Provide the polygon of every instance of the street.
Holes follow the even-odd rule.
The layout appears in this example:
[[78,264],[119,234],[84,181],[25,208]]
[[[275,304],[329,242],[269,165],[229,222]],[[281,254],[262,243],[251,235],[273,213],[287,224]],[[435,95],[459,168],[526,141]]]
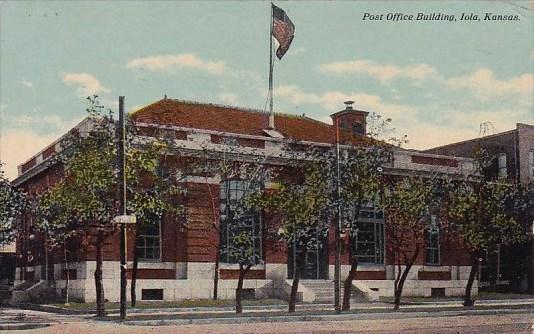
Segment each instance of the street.
[[243,324],[212,324],[145,326],[135,326],[85,319],[79,316],[69,316],[33,311],[24,311],[9,309],[4,309],[0,311],[0,316],[4,318],[24,313],[26,318],[34,322],[45,322],[52,323],[50,327],[28,330],[7,330],[2,333],[111,333],[140,333],[144,334],[155,333],[161,334],[170,333],[219,333],[223,334],[256,333],[268,334],[319,333],[363,333],[384,334],[388,333],[433,334],[457,334],[461,333],[470,334],[512,333],[517,334],[521,333],[528,334],[534,333],[533,329],[534,317],[533,313],[493,315],[447,316],[440,315],[414,318],[407,314],[405,318],[399,319],[382,319],[317,321],[297,322],[266,322]]

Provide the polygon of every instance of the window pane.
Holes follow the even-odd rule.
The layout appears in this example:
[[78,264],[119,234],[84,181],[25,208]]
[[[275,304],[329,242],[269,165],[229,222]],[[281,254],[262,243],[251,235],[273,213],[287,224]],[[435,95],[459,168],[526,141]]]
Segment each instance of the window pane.
[[500,178],[504,178],[507,177],[507,158],[505,153],[501,153],[498,157],[498,175]]
[[439,252],[439,223],[438,219],[436,215],[431,215],[429,223],[430,225],[427,232],[426,258],[427,264],[436,265],[440,265]]
[[161,225],[159,221],[151,224],[147,223],[141,226],[139,232],[139,236],[137,240],[137,245],[138,255],[140,260],[160,260],[161,256],[160,245],[161,244],[160,237],[160,231]]
[[261,221],[259,213],[255,212],[247,212],[243,209],[244,204],[242,200],[246,194],[251,191],[251,184],[242,180],[229,180],[221,183],[221,193],[225,195],[220,197],[220,215],[222,238],[222,248],[221,261],[228,263],[236,263],[237,259],[227,252],[235,248],[239,249],[240,245],[235,244],[235,237],[243,233],[251,236],[255,254],[261,257]]

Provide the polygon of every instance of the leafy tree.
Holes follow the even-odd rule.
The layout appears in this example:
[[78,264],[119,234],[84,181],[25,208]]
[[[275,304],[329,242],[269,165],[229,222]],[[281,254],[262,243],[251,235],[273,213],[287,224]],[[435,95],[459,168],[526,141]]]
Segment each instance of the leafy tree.
[[[377,195],[380,189],[380,185],[382,176],[382,166],[390,160],[391,154],[389,147],[378,143],[374,146],[365,148],[357,147],[350,147],[345,149],[343,156],[340,162],[340,195],[339,199],[342,213],[342,223],[345,230],[349,237],[349,243],[348,247],[350,258],[350,270],[344,282],[344,292],[343,297],[342,310],[349,310],[352,285],[357,273],[358,261],[356,246],[356,240],[359,228],[359,219],[360,212],[363,206],[372,204],[378,200]],[[326,172],[332,171],[332,168],[327,168]]]
[[429,210],[435,202],[435,196],[434,192],[436,188],[435,179],[409,175],[401,177],[400,179],[390,178],[383,186],[380,203],[386,215],[385,224],[388,241],[388,248],[393,256],[397,269],[394,285],[394,310],[399,308],[405,281],[422,248],[421,241],[430,225],[426,219]]
[[[319,162],[310,161],[299,164],[299,168],[295,170],[296,174],[301,176],[302,180],[281,180],[277,190],[270,192],[265,192],[262,197],[253,199],[276,219],[269,230],[277,232],[272,237],[286,244],[288,248],[294,247],[298,250],[305,251],[317,249],[321,244],[318,239],[326,238],[329,222],[329,211],[332,206],[332,198],[330,198],[332,182],[325,177]],[[290,296],[288,311],[294,313],[299,282],[304,264],[301,257],[297,256]]]
[[[42,203],[40,211],[46,214],[49,232],[61,234],[68,225],[68,231],[82,231],[87,241],[96,248],[96,268],[94,273],[97,302],[97,316],[105,315],[104,294],[102,278],[103,250],[104,239],[115,231],[112,221],[115,216],[119,215],[116,194],[117,184],[116,147],[114,130],[114,121],[110,109],[105,115],[105,108],[99,103],[98,96],[89,97],[90,105],[87,111],[92,121],[90,129],[85,132],[73,132],[62,144],[64,149],[56,158],[63,164],[65,177],[51,189],[52,196]],[[138,143],[133,136],[128,136],[126,174],[127,184],[128,212],[138,215],[141,221],[147,221],[149,217],[160,217],[166,213],[174,214],[181,211],[181,207],[169,200],[180,193],[177,185],[159,181],[157,173],[158,160],[161,149],[157,141]]]
[[[247,173],[248,177],[244,177],[241,173],[242,180],[232,180],[244,184],[243,191],[243,196],[234,200],[230,193],[229,183],[225,181],[222,191],[225,195],[225,209],[221,216],[221,232],[225,234],[230,242],[221,245],[220,253],[239,265],[239,272],[238,281],[235,298],[236,306],[236,313],[242,313],[242,295],[244,279],[252,267],[263,262],[261,250],[257,248],[257,241],[258,235],[254,233],[254,229],[261,228],[259,219],[261,214],[259,206],[254,204],[254,200],[248,200],[258,196],[261,192],[266,179],[268,169],[264,166],[258,166],[255,172],[250,174],[251,170]],[[255,231],[261,237],[261,231]]]
[[12,186],[8,179],[4,177],[4,172],[2,169],[2,164],[0,161],[0,247],[10,243],[15,240],[17,230],[16,221],[25,211],[29,204],[24,192]]
[[[137,218],[135,228],[134,254],[131,284],[131,306],[136,307],[136,285],[139,253],[138,247],[139,234],[142,228],[161,221],[166,217],[169,221],[173,220],[178,224],[185,223],[179,219],[182,215],[184,209],[180,198],[185,194],[185,190],[178,185],[183,175],[176,167],[172,167],[169,160],[169,145],[167,141],[154,138],[154,142],[139,148],[129,147],[127,151],[127,173],[126,178],[128,203],[127,211],[135,214]],[[129,134],[130,138],[135,138],[136,134],[132,129]]]
[[[270,176],[273,169],[266,164],[267,156],[259,154],[256,150],[250,150],[246,155],[240,152],[238,146],[231,142],[227,142],[220,150],[216,151],[206,145],[201,145],[201,151],[188,160],[183,173],[203,177],[209,198],[209,206],[210,217],[209,228],[206,232],[205,238],[215,250],[215,262],[213,291],[212,296],[215,301],[218,297],[219,270],[222,253],[233,259],[243,259],[248,263],[254,265],[258,262],[248,261],[249,257],[243,255],[251,251],[244,239],[246,234],[240,233],[239,238],[236,234],[240,226],[247,223],[247,213],[257,211],[261,208],[249,206],[248,198],[263,191],[263,185]],[[245,195],[232,201],[232,216],[224,212],[222,217],[219,202],[222,196],[229,198],[228,193],[229,189],[224,187],[225,183],[234,180],[241,180],[245,187],[243,191]],[[236,245],[242,245],[234,249],[228,249],[224,248],[222,233],[227,231]],[[210,178],[219,178],[221,187],[217,187],[210,182]],[[224,226],[229,226],[227,230],[223,231]],[[217,235],[214,241],[211,235]],[[227,205],[226,210],[231,209]],[[243,264],[243,270],[247,266]],[[240,294],[242,289],[238,288]]]
[[450,183],[444,205],[444,215],[449,222],[449,226],[462,237],[464,244],[471,257],[471,268],[464,295],[464,306],[471,306],[475,304],[471,296],[472,286],[477,273],[479,260],[490,248],[500,244],[515,244],[525,241],[527,237],[527,227],[532,219],[532,214],[527,212],[532,203],[529,204],[528,192],[516,184],[505,180],[490,181],[482,179],[477,181],[465,181]]
[[38,196],[34,210],[36,217],[35,227],[37,231],[45,232],[46,242],[45,246],[51,251],[62,251],[66,273],[65,292],[66,303],[70,302],[68,293],[69,285],[69,265],[67,253],[68,249],[67,242],[79,236],[81,231],[78,230],[79,223],[74,210],[74,203],[67,203],[74,198],[67,192],[69,188],[61,186],[56,186],[45,191]]

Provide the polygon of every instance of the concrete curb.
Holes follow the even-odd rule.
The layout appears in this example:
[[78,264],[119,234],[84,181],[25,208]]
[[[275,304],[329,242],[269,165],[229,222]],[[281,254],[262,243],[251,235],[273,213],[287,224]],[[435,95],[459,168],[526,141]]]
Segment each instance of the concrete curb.
[[29,330],[41,328],[48,327],[52,325],[51,323],[23,323],[21,324],[0,324],[0,331],[8,330],[12,331],[17,330]]
[[35,304],[29,303],[18,303],[7,306],[11,307],[27,310],[39,311],[44,312],[61,314],[68,315],[90,315],[96,313],[95,311],[77,310],[73,310],[59,307],[50,305]]
[[121,323],[125,325],[140,326],[155,326],[178,325],[205,324],[235,324],[265,322],[289,322],[312,321],[330,321],[334,320],[338,321],[351,320],[367,320],[417,318],[435,317],[438,312],[443,316],[489,315],[508,314],[521,314],[530,313],[534,314],[534,308],[528,309],[507,309],[485,310],[444,311],[416,312],[393,312],[385,313],[381,312],[369,313],[336,314],[324,315],[296,315],[292,316],[288,315],[279,316],[237,317],[211,318],[185,319],[136,320],[128,320]]
[[[182,313],[196,313],[231,312],[235,310],[235,306],[213,306],[211,307],[186,307],[164,308],[140,308],[132,309],[128,308],[127,313],[132,314]],[[11,306],[22,309],[53,313],[68,315],[83,315],[90,316],[95,314],[96,310],[74,310],[56,306],[27,303],[19,303]],[[461,301],[445,301],[441,302],[406,302],[401,304],[411,308],[403,309],[404,312],[428,311],[430,312],[441,311],[446,311],[455,305],[461,308]],[[480,300],[476,302],[476,306],[491,309],[495,309],[499,307],[510,307],[514,308],[523,307],[531,305],[534,306],[534,299],[510,299],[508,300]],[[354,305],[352,309],[364,313],[368,310],[375,310],[371,313],[391,313],[390,305],[393,303],[379,302],[366,304]],[[283,311],[287,310],[287,304],[281,304],[279,305],[249,305],[243,307],[244,311]],[[317,311],[332,310],[334,305],[328,304],[297,304],[297,311]],[[114,308],[110,309],[106,309],[106,314],[111,315],[119,312],[119,309]]]

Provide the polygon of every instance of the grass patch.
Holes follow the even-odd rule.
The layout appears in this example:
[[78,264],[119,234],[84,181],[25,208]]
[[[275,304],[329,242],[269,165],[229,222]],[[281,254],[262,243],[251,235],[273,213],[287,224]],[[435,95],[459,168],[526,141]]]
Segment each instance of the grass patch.
[[[267,318],[309,316],[331,316],[337,314],[332,308],[331,310],[298,310],[293,313],[289,313],[285,310],[265,312],[247,312],[245,309],[243,314],[237,314],[234,312],[223,312],[217,313],[209,312],[182,314],[128,314],[128,321],[147,321],[178,320],[212,319],[231,318],[259,318],[263,317]],[[372,314],[395,313],[404,313],[431,312],[438,313],[444,311],[464,311],[467,309],[459,305],[454,307],[438,307],[430,309],[426,307],[408,308],[400,308],[398,311],[391,308],[381,309],[367,309],[355,308],[348,311],[344,311],[343,314]],[[476,306],[467,310],[485,310],[498,312],[502,307],[501,306]],[[117,315],[103,317],[98,319],[104,321],[119,321],[119,316]],[[525,306],[521,305],[513,305],[506,308],[513,309],[525,310]]]
[[[183,308],[206,307],[228,307],[236,305],[234,300],[222,300],[200,299],[191,299],[193,300],[171,301],[138,301],[134,309],[171,308]],[[61,303],[50,304],[50,305],[71,310],[90,311],[96,309],[96,303],[93,302],[89,303],[71,303],[68,305]],[[243,306],[284,305],[288,302],[278,299],[260,299],[258,300],[243,300],[242,302]],[[105,304],[106,310],[115,309],[119,308],[120,304],[116,302],[108,302]],[[128,309],[132,309],[129,302],[127,305]]]
[[[459,301],[463,300],[462,297],[454,296],[456,297],[440,297],[436,298],[428,297],[402,297],[401,300],[401,304],[406,303],[418,303],[422,302],[427,303],[431,302],[450,301]],[[394,297],[379,297],[379,301],[381,302],[390,303],[394,303]]]
[[[493,292],[489,292],[481,291],[478,296],[474,296],[475,302],[478,300],[501,300],[514,299],[518,300],[523,299],[529,299],[534,298],[534,295],[530,294],[506,293]],[[437,302],[452,301],[456,301],[463,302],[463,296],[450,296],[448,297],[438,297],[434,298],[430,297],[402,297],[401,303],[426,303]],[[380,297],[379,301],[387,303],[394,303],[394,297]]]
[[481,291],[476,299],[485,300],[489,300],[510,299],[527,299],[534,298],[534,294],[525,294],[511,293],[507,293],[491,292]]

